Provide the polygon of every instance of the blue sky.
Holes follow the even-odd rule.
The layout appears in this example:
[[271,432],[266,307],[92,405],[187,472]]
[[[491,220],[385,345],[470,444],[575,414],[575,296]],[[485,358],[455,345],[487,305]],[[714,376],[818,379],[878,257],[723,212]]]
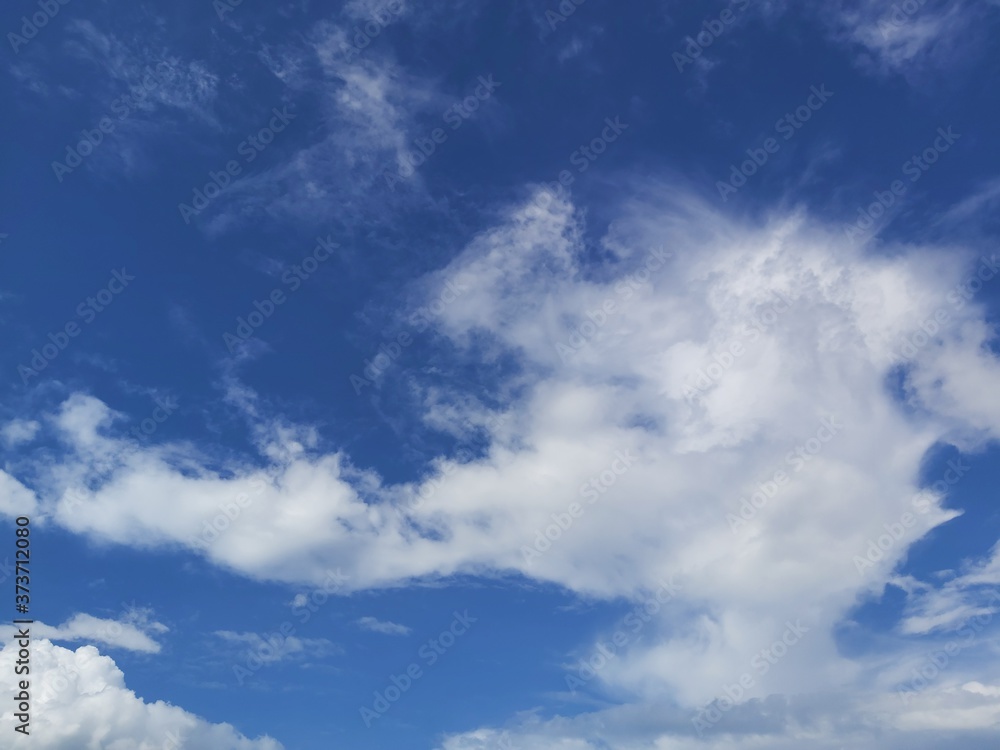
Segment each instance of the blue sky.
[[[247,2],[97,3],[16,0],[1,11],[4,123],[0,241],[0,526],[9,543],[1,576],[12,597],[15,518],[32,519],[33,736],[18,736],[9,704],[0,715],[4,746],[45,748],[587,750],[995,748],[1000,741],[998,399],[1000,145],[995,141],[998,3],[837,1],[808,7],[780,0],[580,2]],[[15,629],[0,626],[0,683],[14,693]]]

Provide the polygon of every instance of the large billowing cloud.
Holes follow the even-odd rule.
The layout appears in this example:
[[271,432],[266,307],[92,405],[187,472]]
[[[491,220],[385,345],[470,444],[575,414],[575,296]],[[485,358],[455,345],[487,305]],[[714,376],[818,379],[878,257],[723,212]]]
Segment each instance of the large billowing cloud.
[[575,717],[544,720],[529,716],[515,728],[503,730],[485,728],[446,738],[437,750],[596,750],[609,747],[626,749],[651,748],[658,750],[831,750],[937,750],[943,747],[960,747],[964,750],[990,750],[997,745],[996,724],[1000,717],[996,696],[1000,689],[972,682],[959,687],[933,691],[903,707],[895,696],[863,694],[848,698],[841,694],[817,690],[816,694],[789,698],[773,695],[763,701],[751,701],[724,712],[725,719],[716,732],[697,736],[688,712],[662,702],[623,705]]
[[[747,702],[709,730],[780,736],[786,741],[744,740],[740,747],[830,746],[882,729],[984,730],[994,725],[1000,705],[994,687],[980,685],[986,639],[954,658],[946,676],[904,702],[892,694],[920,659],[919,649],[901,637],[890,639],[880,658],[844,656],[835,643],[834,629],[863,597],[880,592],[911,544],[955,515],[940,505],[950,480],[922,493],[917,480],[927,449],[944,440],[968,450],[996,438],[1000,428],[999,361],[985,344],[994,336],[973,291],[996,280],[996,259],[967,251],[919,246],[864,248],[804,213],[778,214],[760,222],[732,219],[676,189],[650,183],[619,208],[619,219],[595,242],[567,197],[536,193],[419,286],[420,302],[435,309],[436,329],[462,357],[513,359],[502,409],[490,411],[471,394],[427,387],[427,422],[458,425],[489,437],[483,456],[435,460],[423,482],[389,486],[342,454],[319,454],[310,428],[261,422],[260,461],[209,466],[190,445],[133,446],[120,437],[111,408],[91,397],[74,395],[48,423],[68,447],[65,457],[20,480],[35,492],[44,518],[88,537],[129,545],[182,545],[247,576],[321,585],[339,568],[347,590],[384,586],[414,577],[515,572],[589,595],[634,597],[640,604],[666,585],[670,592],[645,619],[642,643],[630,641],[590,682],[629,704],[603,720],[622,729],[642,719],[662,749],[694,747],[692,714],[749,675],[738,696]],[[943,589],[935,582],[908,581],[909,633],[934,633],[943,595],[967,603],[951,629],[995,609],[969,595],[974,580],[962,577]],[[586,747],[588,718],[526,728],[522,747]],[[997,560],[976,561],[968,575],[996,580]],[[764,670],[753,660],[780,641],[782,656]],[[472,736],[452,739],[448,748],[494,747]]]
[[[271,738],[247,739],[228,724],[212,724],[180,708],[161,701],[147,703],[126,687],[123,674],[109,657],[101,655],[94,646],[83,646],[72,652],[41,638],[31,644],[31,709],[30,736],[22,743],[6,740],[5,747],[22,746],[46,750],[77,750],[100,747],[104,750],[135,750],[139,748],[182,750],[281,750],[282,746]],[[18,658],[18,643],[13,641],[0,650],[0,686],[8,699],[17,694],[15,662]],[[14,700],[7,700],[0,718],[0,730],[5,738],[15,737]]]

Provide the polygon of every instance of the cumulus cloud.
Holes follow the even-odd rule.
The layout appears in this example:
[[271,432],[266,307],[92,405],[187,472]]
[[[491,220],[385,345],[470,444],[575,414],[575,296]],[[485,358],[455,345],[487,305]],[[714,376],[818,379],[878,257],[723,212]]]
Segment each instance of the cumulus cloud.
[[[53,419],[66,450],[63,458],[20,480],[41,498],[41,509],[54,523],[94,539],[138,546],[183,545],[219,565],[251,577],[320,586],[335,567],[346,571],[344,591],[461,573],[496,575],[514,572],[591,596],[645,599],[667,580],[678,592],[647,616],[642,636],[600,670],[586,689],[631,699],[629,722],[657,710],[671,722],[655,724],[665,747],[689,747],[693,714],[750,671],[753,685],[743,687],[740,730],[783,737],[749,746],[784,747],[817,735],[844,711],[830,748],[866,732],[872,710],[907,678],[882,656],[846,655],[838,648],[836,629],[860,601],[879,595],[912,544],[956,514],[942,507],[946,491],[920,491],[920,468],[929,448],[946,441],[971,450],[997,438],[1000,425],[997,360],[986,344],[995,336],[972,292],[997,277],[997,258],[929,246],[897,246],[878,253],[857,246],[804,212],[777,214],[757,222],[729,217],[675,187],[649,183],[621,202],[617,220],[598,238],[566,196],[537,193],[473,239],[447,267],[416,285],[423,298],[440,300],[449,283],[465,291],[438,308],[437,328],[460,359],[506,358],[516,364],[505,377],[500,420],[471,394],[438,386],[428,392],[429,420],[469,423],[486,439],[483,454],[452,461],[440,455],[420,481],[389,485],[342,453],[320,453],[295,429],[257,413],[259,457],[219,467],[184,445],[130,445],[117,432],[111,407],[81,393],[69,399]],[[960,688],[983,675],[970,650],[949,669],[950,679],[923,690],[924,710],[883,710],[877,725],[907,729],[932,720],[949,732],[965,711],[970,732],[988,729],[996,708],[993,697]],[[869,545],[907,513],[914,519],[880,557],[868,559]],[[581,721],[558,726],[566,748],[589,747]],[[884,647],[900,663],[918,655],[920,645],[901,636]],[[752,664],[781,641],[783,658],[762,673]],[[924,590],[937,582],[908,583],[913,610]],[[575,670],[585,651],[569,655],[567,670]],[[554,747],[548,737],[523,747]]]
[[[281,750],[282,745],[269,737],[248,739],[229,724],[213,724],[179,707],[160,701],[148,703],[126,687],[123,674],[112,659],[99,653],[94,646],[83,646],[74,651],[57,646],[45,639],[33,640],[31,659],[33,698],[31,721],[31,746],[44,750],[78,750],[85,747],[120,748],[183,748],[187,750]],[[9,697],[17,692],[14,667],[18,656],[18,644],[12,641],[0,651],[0,684]],[[15,722],[13,706],[5,706],[0,718],[0,729],[6,737],[13,737]]]

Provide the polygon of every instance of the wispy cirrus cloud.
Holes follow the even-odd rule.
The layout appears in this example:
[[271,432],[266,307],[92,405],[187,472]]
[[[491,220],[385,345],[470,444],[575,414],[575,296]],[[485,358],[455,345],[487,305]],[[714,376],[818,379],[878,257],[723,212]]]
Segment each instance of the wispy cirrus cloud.
[[932,75],[938,77],[969,66],[988,42],[985,30],[996,17],[998,4],[954,3],[943,0],[917,0],[887,4],[876,0],[843,0],[810,7],[796,5],[785,0],[771,0],[756,5],[756,11],[769,18],[792,12],[800,12],[822,23],[833,41],[850,49],[858,66],[869,73],[881,76],[901,75],[915,85],[924,82]]
[[411,628],[389,621],[382,621],[374,617],[368,616],[360,618],[357,622],[358,626],[367,631],[389,635],[407,635],[411,632]]
[[342,652],[340,647],[327,639],[317,638],[304,638],[293,635],[283,636],[277,639],[269,639],[257,633],[221,630],[214,633],[218,638],[242,650],[255,654],[266,664],[276,663],[285,661],[318,658]]
[[339,221],[346,214],[353,215],[352,224],[364,224],[393,208],[410,204],[413,198],[387,190],[382,172],[399,164],[414,147],[410,141],[419,115],[443,110],[449,102],[434,81],[405,70],[387,54],[372,54],[350,58],[343,51],[351,46],[346,27],[327,21],[317,24],[301,44],[262,47],[261,60],[297,99],[314,101],[321,113],[322,125],[307,143],[297,145],[274,166],[238,181],[227,192],[206,227],[216,233],[241,224],[247,215],[263,215],[279,221],[294,220],[314,225]]
[[157,65],[166,64],[170,73],[156,86],[150,88],[146,95],[133,103],[134,108],[148,114],[159,110],[159,114],[182,114],[218,129],[219,122],[212,108],[218,96],[219,78],[203,61],[184,61],[171,52],[166,42],[152,37],[132,34],[123,36],[100,28],[93,21],[78,19],[67,24],[68,37],[64,44],[67,54],[79,61],[94,65],[103,75],[101,89],[108,93],[128,93],[130,89],[137,86]]
[[[127,30],[119,23],[107,17],[67,20],[57,54],[33,55],[11,66],[10,71],[18,85],[42,98],[51,108],[70,100],[90,112],[67,132],[67,148],[78,144],[82,131],[92,130],[101,140],[97,144],[114,144],[87,150],[86,168],[108,178],[135,177],[160,167],[154,151],[163,140],[191,128],[195,134],[216,133],[224,130],[216,111],[218,101],[220,77],[206,60],[187,59],[175,52],[160,19],[146,15],[148,26],[144,31]],[[66,82],[53,83],[52,70],[67,63],[88,72],[86,87]],[[103,133],[99,123],[105,122]]]

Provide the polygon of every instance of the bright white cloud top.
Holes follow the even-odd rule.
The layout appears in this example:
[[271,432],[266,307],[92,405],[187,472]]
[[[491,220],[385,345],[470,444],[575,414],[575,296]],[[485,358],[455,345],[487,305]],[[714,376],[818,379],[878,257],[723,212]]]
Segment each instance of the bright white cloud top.
[[[809,8],[782,0],[704,6],[673,2],[510,4],[350,0],[337,9],[296,2],[258,8],[233,0],[108,12],[61,3],[59,12],[26,38],[8,38],[19,126],[0,236],[0,334],[11,380],[0,414],[0,518],[30,517],[33,531],[75,549],[42,564],[105,555],[118,576],[93,581],[32,626],[33,746],[48,750],[277,750],[296,741],[358,748],[418,740],[439,750],[874,750],[991,749],[1000,745],[1000,545],[977,469],[1000,439],[998,188],[994,90],[1000,58],[990,54],[1000,3],[841,0]],[[393,682],[439,630],[421,596],[459,582],[495,592],[543,592],[582,610],[627,608],[615,622],[581,617],[558,644],[541,621],[538,660],[553,684],[506,684],[531,666],[509,642],[448,670],[492,626],[488,613],[431,677]],[[351,726],[304,726],[294,711],[265,726],[257,698],[278,696],[305,711],[346,705],[383,668],[376,707],[390,686],[412,698],[415,715],[371,709]],[[64,314],[111,269],[128,269],[130,291],[71,340]],[[473,678],[496,692],[449,725],[416,695],[459,694]],[[204,658],[172,686],[170,704],[142,692],[182,641]],[[0,686],[17,696],[18,626],[0,625]],[[96,603],[122,588],[158,599],[111,616]],[[200,586],[149,584],[165,559]],[[983,516],[983,534],[958,542],[950,532]],[[0,710],[0,737],[10,737],[16,711]],[[970,483],[976,503],[952,502]],[[223,584],[231,613],[214,609]],[[16,576],[4,558],[0,583]]]
[[[134,546],[183,545],[247,576],[319,585],[333,568],[345,571],[346,588],[356,590],[463,572],[490,575],[517,573],[588,595],[643,599],[669,578],[678,592],[657,609],[646,638],[597,671],[603,685],[646,706],[670,705],[679,722],[718,697],[761,699],[738,707],[747,732],[783,724],[792,743],[814,735],[802,722],[821,694],[834,696],[822,715],[889,728],[953,727],[960,711],[962,728],[990,728],[1000,711],[994,688],[970,689],[961,663],[905,706],[892,693],[916,657],[901,640],[888,646],[894,664],[873,675],[871,658],[851,659],[837,652],[833,629],[862,598],[883,589],[910,545],[955,514],[940,507],[944,495],[918,487],[921,459],[940,440],[974,450],[1000,431],[1000,402],[994,388],[1000,364],[983,346],[991,333],[971,292],[997,277],[997,259],[915,245],[874,253],[798,212],[755,224],[729,218],[675,189],[647,184],[603,241],[612,268],[596,275],[580,264],[582,218],[567,199],[538,194],[472,241],[463,253],[420,287],[431,299],[456,278],[469,289],[441,310],[437,324],[446,336],[480,356],[512,351],[520,361],[523,395],[510,401],[484,455],[441,471],[426,484],[387,485],[343,454],[320,455],[310,449],[309,428],[263,423],[260,464],[226,466],[230,479],[200,464],[197,453],[182,445],[135,446],[121,437],[109,406],[80,393],[47,420],[71,452],[33,483],[38,518],[99,540]],[[991,612],[962,581],[998,584],[996,556],[942,589],[913,581],[907,631],[927,632]],[[427,418],[485,428],[490,415],[466,392],[436,392]],[[904,367],[907,387],[894,393],[889,376]],[[768,708],[775,695],[788,702],[777,716]]]
[[[94,646],[83,646],[74,651],[59,647],[43,639],[32,643],[34,697],[33,732],[23,745],[46,750],[76,750],[87,747],[118,748],[142,748],[200,750],[281,750],[282,745],[270,738],[248,739],[226,724],[212,724],[177,707],[162,702],[146,703],[126,687],[123,674],[109,657],[100,655]],[[18,645],[14,642],[7,644],[0,653],[0,683],[14,695],[18,692],[14,681],[14,666],[18,656]],[[14,711],[5,709],[0,716],[0,729],[6,737],[14,737]]]

